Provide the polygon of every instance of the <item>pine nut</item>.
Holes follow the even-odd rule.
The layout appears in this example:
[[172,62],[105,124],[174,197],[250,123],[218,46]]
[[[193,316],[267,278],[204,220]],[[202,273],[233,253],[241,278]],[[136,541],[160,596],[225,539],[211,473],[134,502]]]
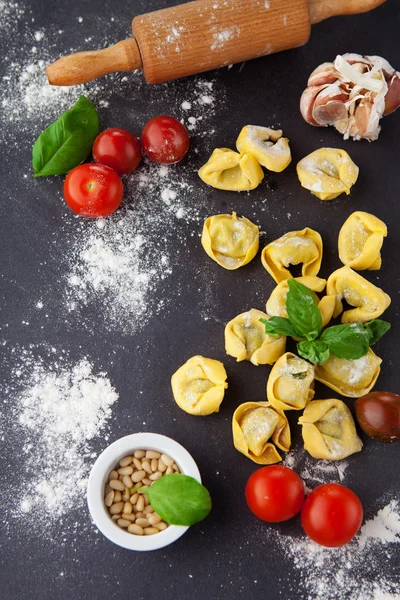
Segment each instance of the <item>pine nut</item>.
[[143,528],[138,525],[134,524],[130,524],[128,527],[128,532],[134,534],[139,535],[143,535],[144,531],[143,532]]
[[134,464],[137,470],[142,470],[142,464],[140,460],[136,458],[133,459],[133,464]]
[[134,483],[138,483],[139,482],[146,476],[146,472],[143,470],[141,471],[136,471],[136,472],[132,474],[131,478]]
[[155,513],[148,517],[148,522],[149,520],[150,525],[154,525],[162,521],[161,517],[157,514]]
[[104,501],[106,506],[109,507],[113,504],[114,498],[114,494],[115,494],[113,490],[112,490],[105,496],[105,500]]
[[165,472],[167,468],[167,466],[162,460],[162,458],[161,457],[158,461],[158,470],[162,472]]
[[152,450],[147,450],[146,453],[146,458],[149,459],[156,459],[160,458],[161,454],[159,452]]
[[149,461],[146,460],[142,462],[142,470],[143,468],[146,472],[146,473],[150,474],[152,473],[151,466]]
[[136,511],[143,511],[145,505],[144,502],[144,498],[141,494],[136,504]]
[[126,487],[129,488],[133,487],[133,483],[131,477],[128,475],[124,475],[122,479],[123,482]]
[[172,466],[174,462],[172,458],[165,454],[162,454],[161,457],[161,459],[167,467],[170,466]]
[[119,518],[117,522],[120,527],[123,528],[127,528],[131,523],[130,521],[122,518]]
[[110,487],[115,490],[124,491],[125,487],[123,483],[121,481],[114,479],[109,482]]
[[158,533],[159,533],[159,529],[157,528],[152,527],[148,527],[143,529],[145,535],[152,535]]
[[122,512],[124,505],[124,503],[123,502],[119,502],[114,504],[109,508],[109,511],[111,515],[115,515]]
[[132,466],[128,466],[118,469],[119,476],[120,475],[129,475],[133,473],[133,469],[134,470]]
[[131,464],[133,460],[133,456],[126,456],[121,459],[119,463],[120,465],[120,467],[125,467]]
[[127,520],[132,523],[135,522],[136,518],[136,515],[132,514],[123,513],[122,516],[122,518]]
[[124,505],[123,512],[123,513],[127,514],[131,514],[133,510],[133,507],[131,503],[132,502],[126,501]]
[[146,494],[147,489],[165,475],[181,471],[172,458],[155,450],[136,450],[130,455],[120,459],[118,468],[112,470],[109,475],[109,480],[104,489],[104,503],[108,510],[111,518],[122,529],[132,534],[139,535],[153,535],[167,528],[168,524],[163,521],[161,516],[156,513]]

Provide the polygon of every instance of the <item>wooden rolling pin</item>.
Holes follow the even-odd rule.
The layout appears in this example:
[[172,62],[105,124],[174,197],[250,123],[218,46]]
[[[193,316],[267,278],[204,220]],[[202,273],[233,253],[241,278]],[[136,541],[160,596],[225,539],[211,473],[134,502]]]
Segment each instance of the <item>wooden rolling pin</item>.
[[332,16],[366,12],[382,4],[386,0],[198,0],[135,17],[132,22],[133,37],[102,50],[81,52],[64,57],[49,66],[46,71],[50,85],[70,85],[81,84],[112,72],[143,69],[146,80],[153,84],[194,74],[303,45],[308,41],[312,24],[317,23]]

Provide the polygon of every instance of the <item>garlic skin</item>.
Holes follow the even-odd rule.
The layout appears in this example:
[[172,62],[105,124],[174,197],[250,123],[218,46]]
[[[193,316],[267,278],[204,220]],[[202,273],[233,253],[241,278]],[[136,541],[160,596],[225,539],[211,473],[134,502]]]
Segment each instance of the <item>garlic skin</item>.
[[372,141],[377,140],[381,129],[379,123],[381,118],[395,111],[400,105],[400,74],[384,58],[377,56],[363,56],[352,53],[338,55],[333,63],[323,63],[312,72],[308,80],[308,86],[304,91],[300,100],[300,110],[303,117],[309,124],[316,126],[325,126],[332,125],[343,135],[344,139],[352,138],[356,140],[365,139]]

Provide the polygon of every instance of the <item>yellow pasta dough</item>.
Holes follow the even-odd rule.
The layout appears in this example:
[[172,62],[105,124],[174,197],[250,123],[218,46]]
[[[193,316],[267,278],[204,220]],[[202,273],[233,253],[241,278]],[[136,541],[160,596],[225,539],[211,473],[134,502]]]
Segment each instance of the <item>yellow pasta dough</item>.
[[302,425],[302,434],[305,450],[313,457],[317,459],[334,460],[341,460],[361,450],[363,445],[361,440],[358,436],[353,418],[349,409],[343,401],[336,399],[314,400],[308,404],[298,422]]
[[326,289],[328,295],[333,295],[336,297],[335,304],[335,308],[333,316],[336,317],[343,311],[342,299],[355,308],[344,312],[341,319],[342,323],[367,322],[380,316],[390,304],[391,300],[387,294],[347,266],[345,266],[332,273],[328,279]]
[[224,214],[217,215],[207,218],[204,224],[201,241],[203,247],[210,258],[226,269],[233,270],[245,265],[251,261],[258,252],[259,244],[259,227],[244,217],[237,217],[234,211],[232,215]]
[[302,410],[314,396],[314,366],[305,360],[292,353],[288,352],[281,356],[273,367],[270,373],[267,384],[267,397],[269,402],[275,409],[282,410]]
[[385,223],[373,215],[369,213],[361,211],[356,211],[350,215],[343,225],[339,233],[338,244],[339,256],[342,263],[356,270],[378,270],[381,266],[381,256],[380,252],[384,239],[387,235],[387,228]]
[[357,181],[359,170],[346,151],[332,148],[320,148],[302,159],[297,165],[297,171],[298,177],[302,186],[310,191],[321,200],[332,200],[344,192],[349,195],[351,186]]
[[259,126],[247,125],[242,129],[236,142],[237,149],[241,153],[248,153],[255,157],[259,163],[270,171],[279,172],[283,171],[291,162],[291,155],[288,138],[284,138],[282,130],[275,130],[265,127]]
[[275,337],[268,335],[265,331],[265,325],[259,321],[262,319],[268,320],[268,316],[264,313],[256,309],[250,309],[249,311],[242,313],[229,322],[225,328],[225,347],[227,354],[236,358],[238,362],[245,360],[251,361],[254,365],[265,364],[272,364],[285,352],[286,340],[286,336]]
[[319,233],[309,228],[304,228],[303,230],[290,232],[268,244],[262,251],[261,258],[263,266],[267,270],[277,283],[293,277],[287,268],[290,265],[302,264],[302,276],[314,276],[318,274],[321,265],[323,249],[322,239]]
[[238,191],[252,190],[258,186],[264,177],[264,173],[256,158],[249,154],[240,154],[227,148],[220,148],[214,150],[207,163],[200,168],[198,174],[205,183],[215,188],[223,190]]
[[224,367],[222,363],[216,360],[199,356],[193,356],[175,372],[171,379],[172,391],[176,402],[180,408],[189,413],[195,415],[208,415],[218,411],[221,403],[224,397],[225,390],[228,386],[226,381],[227,375]]
[[383,361],[369,348],[368,353],[360,358],[355,360],[351,360],[341,359],[331,355],[325,363],[316,366],[315,371],[315,379],[337,392],[347,397],[357,398],[367,394],[372,389],[375,384],[380,372],[380,365]]
[[232,421],[232,429],[234,446],[240,452],[258,464],[268,465],[273,464],[282,460],[276,448],[277,447],[285,452],[289,451],[291,440],[289,424],[283,411],[276,410],[267,402],[247,402],[242,404],[235,410]]
[[[271,294],[266,304],[266,311],[269,316],[278,316],[288,318],[286,307],[286,298],[288,290],[288,280],[284,280],[277,285]],[[317,301],[322,320],[322,326],[324,327],[328,324],[332,317],[335,305],[335,296],[324,296],[321,300],[316,296]],[[326,284],[326,280],[315,276],[307,276],[303,277],[298,277],[294,279],[315,292],[322,292],[325,288]]]

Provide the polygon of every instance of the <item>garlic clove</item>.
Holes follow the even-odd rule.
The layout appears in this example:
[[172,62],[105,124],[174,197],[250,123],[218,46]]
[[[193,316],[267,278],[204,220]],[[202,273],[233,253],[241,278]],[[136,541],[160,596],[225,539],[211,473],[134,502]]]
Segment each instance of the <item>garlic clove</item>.
[[387,82],[388,86],[388,91],[385,97],[385,105],[384,114],[385,116],[395,111],[400,105],[400,72],[395,72],[390,80]]
[[309,87],[329,84],[335,82],[337,79],[337,74],[335,70],[334,66],[332,62],[327,62],[318,66],[311,74],[308,80],[307,84]]

